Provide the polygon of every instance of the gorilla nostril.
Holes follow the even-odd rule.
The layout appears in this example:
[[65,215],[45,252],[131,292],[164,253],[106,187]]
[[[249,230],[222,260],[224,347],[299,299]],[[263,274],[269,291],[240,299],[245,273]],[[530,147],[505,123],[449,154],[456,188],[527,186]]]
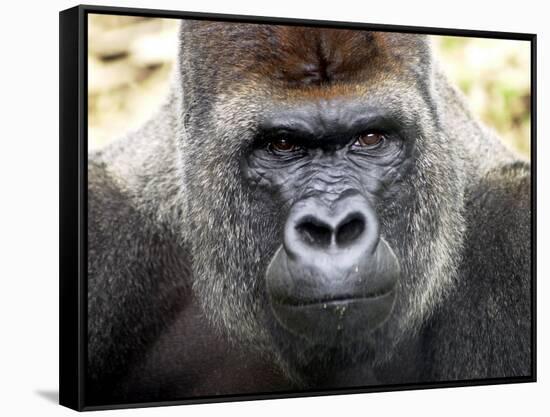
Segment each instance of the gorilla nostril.
[[296,227],[298,234],[303,241],[309,245],[320,247],[326,247],[330,246],[332,233],[332,228],[328,225],[312,217],[307,217],[300,222]]
[[359,214],[355,214],[349,217],[348,217],[339,225],[337,229],[335,238],[337,245],[341,246],[345,246],[350,245],[356,241],[363,233],[365,230],[365,221],[363,217]]

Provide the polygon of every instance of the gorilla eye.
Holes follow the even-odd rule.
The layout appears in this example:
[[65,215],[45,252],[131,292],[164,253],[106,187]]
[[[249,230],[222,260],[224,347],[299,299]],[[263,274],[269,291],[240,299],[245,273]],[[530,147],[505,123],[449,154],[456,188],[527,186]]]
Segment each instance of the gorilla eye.
[[275,151],[285,153],[289,153],[294,151],[297,150],[298,146],[286,139],[282,138],[283,139],[278,139],[270,142],[269,145],[270,149],[274,150]]
[[367,133],[360,135],[356,140],[353,145],[357,147],[373,147],[381,143],[385,138],[385,134],[378,132],[367,132]]

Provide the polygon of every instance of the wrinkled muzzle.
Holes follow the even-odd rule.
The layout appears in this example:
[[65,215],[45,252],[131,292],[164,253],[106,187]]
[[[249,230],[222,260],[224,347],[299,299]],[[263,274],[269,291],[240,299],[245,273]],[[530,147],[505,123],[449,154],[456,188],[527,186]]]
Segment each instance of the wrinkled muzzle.
[[395,288],[400,272],[399,264],[394,253],[386,241],[379,235],[379,223],[375,212],[366,199],[355,192],[328,203],[317,197],[310,197],[295,204],[291,210],[285,226],[283,243],[272,259],[266,273],[267,291],[273,312],[278,322],[289,331],[318,344],[334,345],[339,338],[354,339],[379,327],[390,316],[395,298]]

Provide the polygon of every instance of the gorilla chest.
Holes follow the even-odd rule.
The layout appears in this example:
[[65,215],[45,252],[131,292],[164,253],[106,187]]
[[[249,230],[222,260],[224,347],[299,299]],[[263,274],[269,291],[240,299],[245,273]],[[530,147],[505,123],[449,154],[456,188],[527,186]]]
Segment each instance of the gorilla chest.
[[[199,307],[193,304],[185,309],[163,333],[150,348],[144,358],[132,368],[122,385],[123,394],[128,400],[151,401],[158,399],[177,399],[204,396],[250,394],[270,392],[294,391],[302,389],[325,389],[363,387],[383,382],[386,378],[375,375],[375,371],[368,365],[336,368],[331,370],[316,372],[317,378],[307,381],[307,377],[300,383],[295,381],[285,373],[279,365],[257,353],[237,344],[230,343],[218,335],[205,318]],[[383,373],[387,375],[390,370],[384,369]]]
[[258,354],[242,347],[230,343],[216,333],[197,306],[193,304],[183,311],[153,344],[142,361],[132,368],[123,384],[126,396],[138,398],[142,402],[144,396],[162,399],[177,399],[202,396],[247,394],[266,392],[287,391],[296,388],[278,367]]

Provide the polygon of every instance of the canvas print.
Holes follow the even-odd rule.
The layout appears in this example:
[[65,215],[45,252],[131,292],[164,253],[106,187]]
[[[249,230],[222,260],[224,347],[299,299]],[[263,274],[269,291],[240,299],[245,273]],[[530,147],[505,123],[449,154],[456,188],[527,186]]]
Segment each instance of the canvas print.
[[524,40],[459,37],[294,24],[93,14],[87,15],[87,239],[85,397],[89,406],[271,395],[278,396],[470,382],[512,381],[533,378],[531,162],[531,43]]

